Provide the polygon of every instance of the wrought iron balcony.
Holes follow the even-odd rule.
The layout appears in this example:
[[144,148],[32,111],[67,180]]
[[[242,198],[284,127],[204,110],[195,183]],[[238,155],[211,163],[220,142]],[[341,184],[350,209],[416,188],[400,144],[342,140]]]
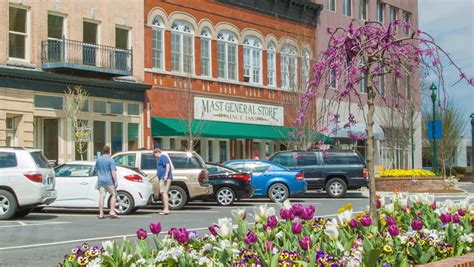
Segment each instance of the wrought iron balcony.
[[42,68],[52,70],[62,70],[67,71],[76,70],[88,72],[92,72],[105,74],[109,76],[128,76],[132,75],[133,61],[132,49],[125,50],[103,45],[92,44],[79,41],[65,39],[42,41]]

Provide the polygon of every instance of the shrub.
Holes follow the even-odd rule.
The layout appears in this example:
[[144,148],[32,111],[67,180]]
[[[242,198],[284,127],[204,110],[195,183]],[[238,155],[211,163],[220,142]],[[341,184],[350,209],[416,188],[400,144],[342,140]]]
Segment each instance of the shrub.
[[430,177],[437,176],[431,171],[429,171],[421,169],[411,170],[394,169],[392,170],[386,170],[381,173],[381,177]]

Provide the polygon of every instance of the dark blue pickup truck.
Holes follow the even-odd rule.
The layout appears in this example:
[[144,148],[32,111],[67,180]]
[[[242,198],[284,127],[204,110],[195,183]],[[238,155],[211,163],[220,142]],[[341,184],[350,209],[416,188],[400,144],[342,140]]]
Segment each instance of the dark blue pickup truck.
[[281,151],[276,153],[271,156],[270,160],[291,169],[303,170],[305,179],[307,182],[308,190],[325,190],[330,197],[337,198],[341,198],[345,196],[348,189],[357,189],[368,186],[368,182],[365,161],[359,152],[351,150],[332,150],[322,151],[318,150],[302,151],[293,150],[295,151]]

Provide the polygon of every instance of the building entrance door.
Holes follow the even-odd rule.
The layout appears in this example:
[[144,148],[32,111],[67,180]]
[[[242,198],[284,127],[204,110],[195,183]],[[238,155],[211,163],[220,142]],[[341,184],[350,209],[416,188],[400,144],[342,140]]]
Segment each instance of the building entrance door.
[[43,119],[43,128],[42,126],[43,132],[43,151],[46,157],[50,160],[58,160],[58,144],[59,124],[59,120],[57,119]]

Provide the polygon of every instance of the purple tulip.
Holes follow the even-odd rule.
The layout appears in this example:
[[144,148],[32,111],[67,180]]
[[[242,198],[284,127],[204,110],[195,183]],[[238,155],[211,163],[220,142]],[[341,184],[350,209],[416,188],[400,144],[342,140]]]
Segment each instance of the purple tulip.
[[352,219],[349,224],[350,227],[353,228],[357,228],[358,227],[358,223],[357,220],[353,219]]
[[315,209],[313,205],[311,205],[308,207],[303,209],[302,213],[300,217],[305,220],[309,220],[313,219],[315,211]]
[[213,226],[208,227],[209,232],[214,236],[217,236],[218,234],[217,230],[220,228],[219,226],[214,224]]
[[458,209],[458,212],[459,216],[464,217],[466,213],[465,212],[463,209]]
[[141,228],[137,230],[136,234],[138,239],[143,240],[147,238],[147,233],[145,229]]
[[379,209],[381,208],[381,203],[380,199],[377,198],[376,203],[376,208]]
[[302,224],[298,222],[294,222],[293,224],[292,222],[292,230],[293,234],[297,234],[296,235],[301,233],[302,231]]
[[370,216],[368,215],[363,216],[360,220],[361,224],[365,227],[366,227],[370,226],[372,222]]
[[307,250],[309,250],[312,246],[312,241],[310,237],[308,236],[304,236],[299,242],[301,248],[306,251]]
[[293,212],[292,209],[281,209],[280,212],[280,217],[284,220],[292,220],[296,217],[295,216]]
[[293,213],[296,217],[300,217],[304,209],[304,207],[300,204],[294,204],[291,209]]
[[267,226],[271,228],[271,229],[275,228],[278,224],[278,221],[275,215],[273,215],[267,218]]
[[460,216],[457,214],[456,214],[452,216],[452,222],[458,224],[460,221]]
[[181,244],[185,244],[188,242],[189,238],[189,232],[185,229],[183,228],[179,228],[174,231],[173,236],[176,241]]
[[391,224],[388,228],[388,231],[391,236],[394,237],[399,235],[400,231],[398,227],[394,224],[392,226]]
[[264,250],[267,251],[272,251],[274,246],[274,245],[271,241],[267,240],[266,240],[264,244]]
[[432,203],[431,207],[433,210],[437,208],[437,204],[436,201]]
[[411,224],[412,229],[416,231],[421,230],[423,227],[423,222],[420,220],[413,220]]
[[447,224],[451,222],[451,214],[447,213],[446,214],[442,214],[440,217],[441,220],[443,224]]
[[389,226],[397,224],[396,223],[396,219],[392,217],[388,217],[387,216],[386,221]]
[[257,239],[257,235],[254,232],[250,231],[245,235],[244,240],[247,244],[252,245],[256,243],[258,238]]
[[152,233],[155,234],[155,235],[160,233],[162,229],[161,225],[158,221],[158,223],[150,223],[149,227]]

